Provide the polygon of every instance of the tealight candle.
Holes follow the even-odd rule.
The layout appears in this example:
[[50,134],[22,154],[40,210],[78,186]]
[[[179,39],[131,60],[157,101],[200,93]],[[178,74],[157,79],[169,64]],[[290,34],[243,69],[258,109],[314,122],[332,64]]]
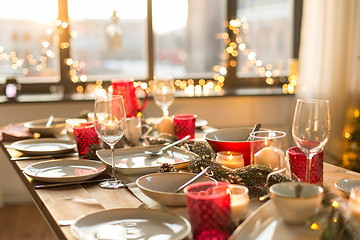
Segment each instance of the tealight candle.
[[258,165],[263,165],[268,166],[274,169],[280,169],[281,167],[281,157],[280,153],[273,148],[271,147],[264,147],[259,151],[254,154],[254,163]]
[[248,189],[244,186],[238,185],[231,185],[230,188],[231,208],[231,216],[233,220],[233,221],[237,222],[238,220],[245,219],[246,217],[248,207],[249,203]]
[[233,169],[239,168],[244,166],[244,161],[243,154],[239,153],[240,152],[227,151],[223,151],[217,153],[216,161],[221,164]]

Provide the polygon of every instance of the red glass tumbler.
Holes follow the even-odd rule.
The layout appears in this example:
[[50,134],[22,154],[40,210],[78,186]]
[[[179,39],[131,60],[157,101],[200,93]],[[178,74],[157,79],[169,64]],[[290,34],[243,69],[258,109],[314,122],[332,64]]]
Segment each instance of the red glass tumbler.
[[231,234],[231,210],[230,185],[224,182],[199,182],[187,186],[184,190],[187,200],[187,208],[190,218],[193,236],[193,240],[202,240],[213,239],[219,240],[228,239]]
[[[291,173],[300,179],[300,181],[305,182],[306,180],[306,167],[307,159],[305,154],[297,147],[293,147],[287,150],[288,159],[289,159]],[[322,184],[323,182],[323,151],[321,151],[313,157],[311,165],[310,174],[310,183],[315,184]]]
[[184,137],[188,135],[190,135],[190,139],[194,139],[195,137],[196,125],[195,127],[196,115],[186,114],[180,114],[178,115],[174,115],[173,120],[174,122],[175,132],[178,139],[182,139]]
[[100,141],[94,127],[94,123],[80,123],[80,124],[73,127],[75,140],[77,145],[77,149],[79,154],[79,157],[82,158],[84,157],[86,153],[90,151],[90,147],[95,144],[100,144]]

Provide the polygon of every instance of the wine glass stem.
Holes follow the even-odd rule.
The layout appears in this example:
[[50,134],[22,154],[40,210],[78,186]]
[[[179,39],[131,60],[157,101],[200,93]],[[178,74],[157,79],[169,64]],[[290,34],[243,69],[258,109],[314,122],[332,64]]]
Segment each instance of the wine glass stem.
[[114,152],[114,145],[110,145],[111,151],[111,161],[112,169],[111,178],[112,180],[116,180],[115,171],[115,167]]
[[163,114],[163,116],[168,116],[169,114],[168,108],[164,107],[162,108]]
[[306,170],[306,183],[310,183],[311,179],[311,169],[312,161],[314,154],[307,154]]

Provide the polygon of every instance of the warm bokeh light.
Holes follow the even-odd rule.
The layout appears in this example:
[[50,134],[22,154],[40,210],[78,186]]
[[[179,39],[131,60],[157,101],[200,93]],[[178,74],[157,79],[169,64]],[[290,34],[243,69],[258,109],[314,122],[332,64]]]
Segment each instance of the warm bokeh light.
[[319,229],[319,225],[315,223],[311,223],[313,224],[309,227],[313,230],[318,230]]
[[360,110],[359,109],[355,109],[354,112],[354,116],[355,118],[359,118],[360,114]]
[[351,139],[351,134],[348,132],[347,131],[344,135],[345,138],[347,139]]

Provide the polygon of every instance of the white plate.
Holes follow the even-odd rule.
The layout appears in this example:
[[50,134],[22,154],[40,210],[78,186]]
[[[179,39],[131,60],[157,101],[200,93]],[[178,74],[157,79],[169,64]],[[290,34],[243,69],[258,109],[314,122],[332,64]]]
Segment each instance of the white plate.
[[42,155],[55,154],[69,152],[75,149],[76,148],[76,144],[74,142],[61,140],[53,138],[41,138],[39,139],[31,139],[18,141],[11,144],[11,148],[12,148],[26,154],[31,155]]
[[360,187],[360,179],[341,179],[335,183],[335,187],[343,193],[348,196],[350,195],[351,191],[352,188],[356,187]]
[[[137,174],[144,174],[153,173],[158,171],[159,166],[166,162],[174,165],[178,169],[180,169],[188,166],[189,161],[196,156],[194,153],[182,149],[177,147],[172,147],[159,156],[152,156],[144,153],[145,150],[154,151],[160,149],[164,145],[154,145],[152,146],[131,148],[115,149],[115,167],[116,171],[122,174],[128,175]],[[97,156],[107,165],[111,165],[111,153],[110,149],[96,151]]]
[[98,161],[88,160],[63,160],[51,160],[33,164],[28,166],[23,170],[25,174],[38,181],[55,183],[60,182],[68,182],[83,181],[97,176],[105,170],[106,166],[102,163]]
[[251,240],[299,240],[320,239],[321,235],[321,231],[312,230],[309,226],[305,225],[292,225],[284,223],[281,218],[277,215],[273,204],[271,200],[259,207],[252,215],[251,215],[239,226],[237,228],[228,240],[240,240],[244,239]]
[[143,209],[112,209],[98,212],[91,214],[77,220],[71,227],[71,232],[76,238],[89,240],[96,239],[144,239],[153,240],[158,239],[162,240],[171,239],[183,239],[189,235],[191,230],[189,222],[181,216],[171,213],[159,210]]

